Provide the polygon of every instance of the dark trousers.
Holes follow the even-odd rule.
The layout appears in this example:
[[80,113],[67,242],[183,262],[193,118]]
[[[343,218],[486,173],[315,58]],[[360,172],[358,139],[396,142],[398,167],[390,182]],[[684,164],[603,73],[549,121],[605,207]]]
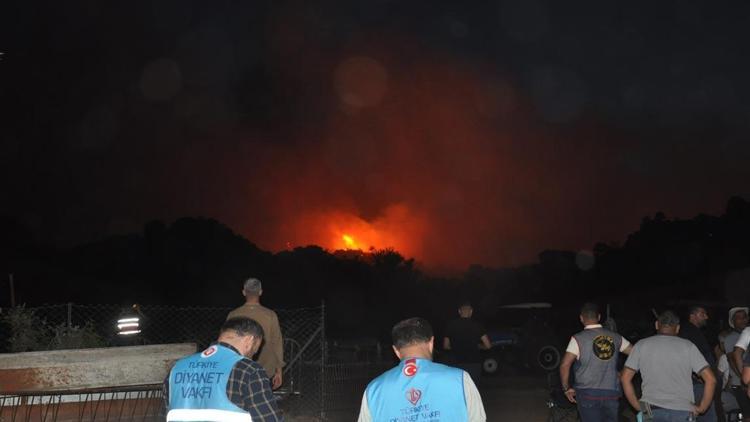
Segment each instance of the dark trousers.
[[[707,411],[703,414],[698,416],[697,419],[698,422],[717,422],[717,415],[714,404],[714,402],[712,399],[711,405]],[[704,388],[704,384],[700,383],[694,383],[693,386],[695,403],[698,405],[703,397]]]
[[[650,421],[655,422],[678,422],[693,421],[695,420],[689,411],[674,410],[668,409],[653,409],[653,419],[650,419]],[[645,422],[648,419],[644,419]]]
[[580,416],[581,422],[617,422],[618,418],[619,400],[615,399],[605,399],[594,397],[581,396],[577,394],[576,396],[577,406]]

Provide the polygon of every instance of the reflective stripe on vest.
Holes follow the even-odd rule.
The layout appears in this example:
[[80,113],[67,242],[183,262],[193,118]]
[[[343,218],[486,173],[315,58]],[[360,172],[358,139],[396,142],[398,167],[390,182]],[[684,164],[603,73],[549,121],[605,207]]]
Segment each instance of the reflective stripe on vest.
[[370,383],[366,390],[367,402],[373,421],[405,422],[416,421],[463,422],[468,421],[468,412],[465,399],[462,370],[419,358],[409,358],[404,360],[397,366],[385,372]]
[[209,409],[175,409],[168,412],[166,420],[168,422],[252,422],[251,416],[247,413],[240,413],[229,411]]
[[216,344],[199,353],[183,358],[176,363],[170,372],[169,381],[169,402],[168,421],[239,421],[246,422],[251,421],[250,414],[230,401],[226,393],[229,377],[236,363],[243,359],[242,355],[231,349],[220,344]]

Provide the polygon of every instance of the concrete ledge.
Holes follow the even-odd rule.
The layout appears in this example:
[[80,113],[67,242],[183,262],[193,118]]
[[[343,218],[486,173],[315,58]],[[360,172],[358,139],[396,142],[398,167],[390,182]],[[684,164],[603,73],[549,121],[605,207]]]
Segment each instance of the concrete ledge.
[[162,383],[172,365],[177,359],[196,352],[196,345],[192,343],[176,344],[119,347],[90,349],[49,351],[8,354],[0,354],[0,394],[41,391],[59,391],[128,386]]

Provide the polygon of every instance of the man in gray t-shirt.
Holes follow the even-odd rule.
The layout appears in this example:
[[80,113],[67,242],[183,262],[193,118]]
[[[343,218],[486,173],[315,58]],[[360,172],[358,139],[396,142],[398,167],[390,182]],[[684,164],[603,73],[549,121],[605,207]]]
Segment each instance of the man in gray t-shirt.
[[[716,379],[710,367],[696,346],[688,340],[677,337],[679,330],[679,318],[672,311],[665,311],[659,317],[656,323],[657,335],[643,339],[635,344],[622,372],[622,381],[624,393],[629,402],[636,410],[653,414],[653,421],[674,420],[669,418],[703,413],[710,407],[716,383]],[[705,382],[705,393],[700,403],[696,405],[694,399],[692,373],[697,373]],[[640,401],[648,404],[650,409],[642,408],[636,396],[632,380],[635,374],[640,371],[642,379],[642,396]]]

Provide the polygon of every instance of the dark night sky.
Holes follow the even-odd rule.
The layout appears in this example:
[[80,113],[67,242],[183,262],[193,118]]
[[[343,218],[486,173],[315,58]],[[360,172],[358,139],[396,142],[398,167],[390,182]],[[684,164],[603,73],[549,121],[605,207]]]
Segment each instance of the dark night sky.
[[3,214],[17,216],[31,226],[39,240],[64,245],[138,230],[146,220],[198,215],[216,218],[267,250],[314,243],[330,248],[342,247],[341,234],[351,234],[359,245],[392,246],[433,267],[461,268],[469,264],[516,265],[533,261],[536,253],[545,248],[585,249],[597,241],[623,241],[645,215],[661,210],[671,217],[690,218],[699,213],[720,214],[730,195],[749,196],[750,65],[750,6],[747,2],[637,1],[622,2],[500,1],[213,1],[175,0],[112,2],[17,1],[4,7],[0,67]]

